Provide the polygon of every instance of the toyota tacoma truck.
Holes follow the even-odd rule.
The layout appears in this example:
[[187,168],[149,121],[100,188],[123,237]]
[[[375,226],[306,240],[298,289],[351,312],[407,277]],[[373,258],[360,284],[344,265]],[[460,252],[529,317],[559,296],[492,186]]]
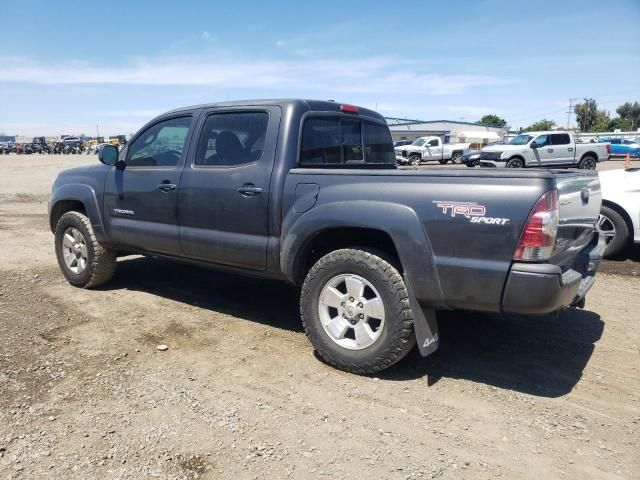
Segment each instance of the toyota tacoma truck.
[[416,166],[425,161],[433,161],[437,160],[440,164],[446,164],[449,160],[457,164],[461,163],[461,159],[464,152],[469,149],[470,143],[460,143],[450,144],[444,143],[440,137],[420,137],[411,144],[400,148],[395,146],[395,151],[397,163],[401,165],[407,164]]
[[583,304],[606,245],[595,227],[602,202],[597,172],[570,170],[452,169],[428,170],[396,168],[391,136],[384,118],[372,110],[334,102],[293,99],[217,103],[177,109],[157,117],[142,128],[121,150],[112,145],[101,145],[98,164],[62,171],[53,182],[48,216],[60,269],[70,284],[88,289],[107,283],[115,273],[118,256],[137,254],[185,261],[232,272],[285,281],[300,287],[300,315],[306,333],[321,359],[340,369],[363,374],[378,372],[401,360],[416,343],[423,357],[437,350],[440,341],[436,313],[447,308],[535,315]]
[[541,132],[526,132],[518,135],[505,144],[487,146],[481,151],[480,166],[487,167],[505,167],[509,168],[540,167],[544,168],[555,167],[576,167],[580,169],[595,170],[598,162],[606,161],[610,158],[611,147],[609,143],[584,143],[576,142],[572,132],[552,131],[543,131]]

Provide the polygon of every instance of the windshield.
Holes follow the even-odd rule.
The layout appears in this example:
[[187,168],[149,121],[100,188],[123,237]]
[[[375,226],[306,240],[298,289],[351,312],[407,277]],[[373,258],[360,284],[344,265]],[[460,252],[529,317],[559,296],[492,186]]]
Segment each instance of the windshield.
[[518,135],[508,142],[508,144],[513,145],[524,145],[528,143],[532,138],[532,136],[523,134],[524,135]]
[[417,147],[424,145],[424,144],[426,141],[425,139],[421,138],[414,141],[415,142],[411,145],[415,146],[419,146]]

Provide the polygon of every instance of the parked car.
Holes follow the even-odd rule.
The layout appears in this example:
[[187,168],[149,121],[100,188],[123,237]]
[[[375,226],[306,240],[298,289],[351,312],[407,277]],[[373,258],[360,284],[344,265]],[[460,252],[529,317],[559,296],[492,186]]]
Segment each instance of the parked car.
[[619,169],[600,172],[600,179],[603,201],[598,226],[602,235],[606,236],[607,246],[604,254],[605,258],[611,258],[620,255],[630,243],[640,243],[640,169],[635,168],[631,169]]
[[83,144],[83,140],[79,137],[73,136],[68,136],[64,138],[63,137],[62,142],[64,146],[74,146],[81,145]]
[[[468,167],[474,167],[480,164],[481,154],[481,150],[472,149],[464,152],[461,158],[461,163],[465,164]],[[500,142],[492,142],[486,146],[503,144],[504,142],[498,141]]]
[[440,137],[420,137],[410,145],[400,148],[395,148],[397,163],[401,165],[405,164],[414,165],[418,165],[424,161],[431,161],[436,160],[445,165],[450,159],[454,163],[460,163],[463,152],[469,148],[470,143],[466,143],[444,144]]
[[608,138],[602,138],[598,139],[599,144],[605,142],[611,144],[611,155],[622,155],[624,156],[629,155],[632,157],[640,157],[640,142],[638,139]]
[[88,288],[107,283],[115,273],[117,255],[133,253],[188,261],[218,269],[285,281],[301,287],[300,305],[303,328],[321,358],[337,368],[356,373],[375,373],[392,365],[408,354],[416,342],[423,357],[435,351],[440,343],[435,310],[463,309],[535,315],[581,304],[592,284],[605,245],[595,228],[601,201],[597,172],[534,170],[397,170],[389,127],[382,116],[368,109],[323,100],[263,100],[203,105],[172,110],[146,124],[120,152],[114,145],[102,145],[98,156],[101,164],[65,170],[54,179],[49,208],[49,224],[55,236],[55,252],[62,273],[73,286]]
[[469,150],[464,152],[461,158],[461,163],[465,164],[468,167],[474,167],[480,165],[481,151],[479,150]]
[[572,132],[552,131],[543,131],[541,132],[525,132],[515,137],[505,144],[488,146],[482,150],[480,165],[484,167],[503,167],[512,168],[535,167],[575,167],[592,170],[596,168],[597,163],[608,160],[611,146],[607,143],[576,143]]

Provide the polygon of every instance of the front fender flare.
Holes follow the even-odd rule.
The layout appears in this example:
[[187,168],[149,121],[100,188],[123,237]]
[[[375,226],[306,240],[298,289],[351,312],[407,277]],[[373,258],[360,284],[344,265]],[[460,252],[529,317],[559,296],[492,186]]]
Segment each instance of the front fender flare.
[[57,203],[64,201],[78,201],[84,205],[86,214],[91,222],[97,240],[101,242],[106,240],[102,216],[98,200],[94,189],[88,185],[82,184],[67,184],[59,187],[54,191],[49,202],[49,220],[52,230],[56,227],[51,224],[51,216]]

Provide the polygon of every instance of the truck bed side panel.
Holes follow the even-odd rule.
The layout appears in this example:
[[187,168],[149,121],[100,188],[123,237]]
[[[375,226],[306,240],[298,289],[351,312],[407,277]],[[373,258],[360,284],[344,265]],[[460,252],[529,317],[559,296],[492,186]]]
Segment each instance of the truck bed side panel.
[[[372,214],[361,217],[367,228],[376,228],[389,234],[401,255],[405,254],[398,244],[406,236],[423,235],[414,240],[414,252],[419,244],[427,245],[427,250],[402,265],[411,276],[418,277],[426,266],[433,265],[439,279],[438,288],[425,288],[415,293],[423,305],[439,308],[459,308],[498,311],[503,287],[523,225],[532,207],[544,192],[553,188],[554,182],[552,176],[524,175],[519,172],[506,180],[504,176],[452,173],[435,175],[422,171],[377,172],[352,170],[316,170],[294,169],[287,178],[284,192],[294,192],[298,183],[313,183],[320,186],[316,205],[306,213],[296,214],[293,210],[294,195],[286,194],[283,204],[283,238],[298,230],[296,224],[328,205],[346,202],[343,211],[348,212],[351,208],[348,203],[370,204]],[[421,223],[421,231],[400,231],[392,226],[399,224],[393,216],[403,210],[409,210]],[[332,215],[327,215],[321,223],[313,222],[315,229],[333,227],[340,209],[336,209]],[[440,289],[440,298],[432,297]],[[386,204],[395,208],[383,208]]]

